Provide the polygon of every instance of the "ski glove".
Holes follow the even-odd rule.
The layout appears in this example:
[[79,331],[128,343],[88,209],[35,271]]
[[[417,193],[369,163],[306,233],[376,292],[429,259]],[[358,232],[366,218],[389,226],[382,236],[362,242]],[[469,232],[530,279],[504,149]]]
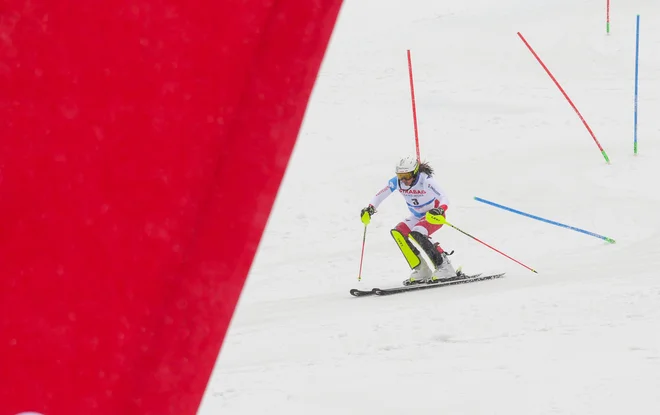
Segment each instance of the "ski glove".
[[371,216],[375,213],[375,209],[373,205],[369,205],[368,207],[362,209],[360,214],[361,220],[362,221],[364,225],[368,225],[370,222]]
[[445,210],[441,207],[437,208],[433,208],[427,212],[434,216],[445,216]]

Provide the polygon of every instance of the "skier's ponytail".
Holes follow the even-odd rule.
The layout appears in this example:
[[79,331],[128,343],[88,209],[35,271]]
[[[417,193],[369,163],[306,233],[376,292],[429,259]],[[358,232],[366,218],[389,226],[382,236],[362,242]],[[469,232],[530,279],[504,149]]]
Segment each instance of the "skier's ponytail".
[[426,173],[430,178],[434,173],[434,169],[427,163],[429,162],[422,162],[419,167],[419,171]]

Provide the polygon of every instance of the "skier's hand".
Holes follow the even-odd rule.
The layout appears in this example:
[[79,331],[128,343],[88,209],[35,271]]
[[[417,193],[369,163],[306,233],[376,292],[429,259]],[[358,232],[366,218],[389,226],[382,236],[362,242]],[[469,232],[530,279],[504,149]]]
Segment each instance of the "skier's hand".
[[360,214],[361,220],[364,225],[368,225],[370,222],[371,216],[375,213],[375,209],[373,205],[369,205],[369,206],[362,209]]
[[428,211],[428,213],[434,216],[445,216],[445,209],[441,206],[442,207],[434,208]]

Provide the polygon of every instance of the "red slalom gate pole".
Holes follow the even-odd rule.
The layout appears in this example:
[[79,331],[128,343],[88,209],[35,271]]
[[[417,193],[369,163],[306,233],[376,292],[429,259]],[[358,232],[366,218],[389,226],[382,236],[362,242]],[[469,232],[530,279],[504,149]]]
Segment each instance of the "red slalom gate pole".
[[564,90],[540,58],[533,49],[520,32],[517,32],[518,35],[527,47],[543,68],[558,88],[574,110],[581,120],[590,134],[608,164],[611,163],[605,151],[600,144],[597,139],[595,135],[584,118],[568,96]]
[[414,127],[415,139],[416,152],[417,160],[421,162],[420,155],[419,145],[418,128],[417,122],[416,107],[414,89],[412,66],[411,55],[410,50],[407,50],[407,55],[409,72],[409,76],[411,93],[412,107]]

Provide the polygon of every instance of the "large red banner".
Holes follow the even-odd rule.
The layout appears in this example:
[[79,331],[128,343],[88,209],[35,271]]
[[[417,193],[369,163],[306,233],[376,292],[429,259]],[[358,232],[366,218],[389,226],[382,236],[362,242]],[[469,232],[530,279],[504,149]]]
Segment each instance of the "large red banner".
[[298,133],[307,102],[340,6],[340,0],[314,1],[276,0],[0,0],[0,415],[33,411],[46,415],[102,414],[191,415],[196,412],[269,214]]

